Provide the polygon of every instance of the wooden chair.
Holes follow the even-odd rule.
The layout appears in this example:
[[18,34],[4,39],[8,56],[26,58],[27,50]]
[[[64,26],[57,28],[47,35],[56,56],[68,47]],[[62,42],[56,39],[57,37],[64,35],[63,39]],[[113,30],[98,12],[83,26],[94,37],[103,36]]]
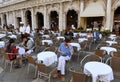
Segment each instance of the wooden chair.
[[36,72],[37,68],[36,67],[36,63],[35,58],[34,60],[32,56],[27,56],[28,62],[28,71],[27,72],[29,73],[30,66],[34,67],[35,69],[35,78],[36,76]]
[[118,57],[111,57],[107,59],[106,63],[110,65],[111,66],[113,71],[114,77],[115,78],[120,80],[120,64],[119,66],[120,62],[120,58]]
[[77,47],[73,46],[74,53],[73,54],[71,57],[71,60],[75,60],[74,59],[76,55],[79,60],[79,50],[78,52]]
[[6,65],[9,64],[10,64],[10,73],[12,70],[13,64],[13,60],[10,60],[8,54],[10,53],[5,53],[4,56],[5,67],[4,67],[6,70]]
[[103,62],[105,58],[106,51],[97,49],[95,51],[95,55],[97,55],[101,57]]
[[56,64],[54,64],[48,67],[41,63],[37,63],[38,76],[42,77],[42,76],[48,79],[48,82],[50,82],[51,75],[53,74],[56,69]]
[[84,66],[87,62],[94,61],[102,62],[102,58],[100,56],[96,55],[92,54],[94,55],[87,55],[81,60],[80,65],[83,71]]
[[46,42],[44,42],[44,46],[47,47],[51,46]]
[[120,57],[120,52],[111,52],[111,56],[118,57]]
[[87,76],[88,75],[83,74],[85,73],[79,72],[74,71],[76,70],[69,69],[69,70],[71,73],[72,77],[70,81],[71,82],[86,82]]

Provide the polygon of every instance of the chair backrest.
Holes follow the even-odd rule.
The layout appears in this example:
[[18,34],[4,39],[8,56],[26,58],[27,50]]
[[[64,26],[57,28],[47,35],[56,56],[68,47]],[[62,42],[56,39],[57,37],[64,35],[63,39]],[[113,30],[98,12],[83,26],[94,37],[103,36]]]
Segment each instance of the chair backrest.
[[47,70],[45,65],[41,63],[37,63],[37,67],[38,71],[45,73],[47,73]]
[[77,47],[73,46],[73,48],[74,52],[78,52]]
[[49,47],[49,44],[46,42],[44,42],[44,46]]
[[107,51],[96,49],[95,52],[95,54],[101,57],[104,57],[106,52]]
[[5,60],[10,60],[8,54],[6,53],[4,53],[4,56]]
[[50,48],[49,46],[49,51],[56,52],[56,50],[55,46],[51,46]]
[[80,64],[83,68],[84,66],[87,62],[94,61],[102,62],[102,58],[100,56],[96,55],[87,55],[81,60]]
[[69,69],[70,73],[71,71],[72,77],[72,82],[85,82],[86,80],[87,75],[86,75],[83,73],[74,71],[74,70]]
[[112,57],[111,60],[111,66],[113,70],[113,71],[118,72],[120,72],[120,64],[119,66],[120,62],[120,58],[116,57]]
[[112,54],[111,55],[116,57],[120,57],[120,52],[112,52]]
[[85,49],[87,44],[87,42],[85,41],[80,43],[81,49]]
[[32,56],[27,56],[28,61],[30,64],[34,64],[35,66],[35,61]]

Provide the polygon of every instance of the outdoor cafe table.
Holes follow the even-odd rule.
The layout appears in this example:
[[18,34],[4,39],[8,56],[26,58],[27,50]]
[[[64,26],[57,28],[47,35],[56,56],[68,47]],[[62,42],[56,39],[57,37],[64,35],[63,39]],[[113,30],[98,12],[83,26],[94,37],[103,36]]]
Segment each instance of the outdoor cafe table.
[[5,42],[4,41],[0,41],[0,48],[6,47],[5,46]]
[[110,46],[113,44],[117,44],[117,42],[115,41],[106,41],[109,45]]
[[48,45],[52,45],[53,44],[52,40],[42,40],[42,44],[43,46],[45,41],[46,43],[47,41]]
[[93,62],[89,62],[85,64],[84,69],[84,73],[88,75],[91,75],[92,77],[92,82],[97,82],[97,80],[104,81],[105,82],[109,82],[114,79],[113,74],[112,68],[108,65],[104,63],[92,61]]
[[0,34],[0,38],[4,38],[6,35],[7,34]]
[[87,41],[89,39],[85,38],[79,38],[78,41],[80,43],[84,41]]
[[106,51],[109,56],[110,54],[110,52],[114,51],[112,52],[117,52],[117,49],[116,48],[104,46],[105,47],[101,47],[100,50],[105,50]]
[[56,62],[57,62],[57,54],[56,56],[55,52],[47,51],[43,52],[41,52],[37,54],[37,58],[38,62],[40,61],[41,62],[42,60],[43,64],[45,64],[47,66],[49,66]]
[[78,52],[81,48],[79,43],[70,43],[71,46],[73,46],[77,47]]
[[63,36],[60,36],[56,37],[57,39],[58,40],[62,39],[65,40],[65,37]]
[[42,37],[49,38],[51,37],[48,35],[42,35]]

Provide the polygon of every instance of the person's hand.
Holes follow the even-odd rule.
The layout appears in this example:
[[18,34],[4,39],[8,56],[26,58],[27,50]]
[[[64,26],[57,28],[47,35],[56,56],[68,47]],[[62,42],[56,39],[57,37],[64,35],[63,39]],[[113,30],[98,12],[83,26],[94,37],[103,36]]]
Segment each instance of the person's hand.
[[61,54],[65,54],[65,52],[64,51],[60,51]]

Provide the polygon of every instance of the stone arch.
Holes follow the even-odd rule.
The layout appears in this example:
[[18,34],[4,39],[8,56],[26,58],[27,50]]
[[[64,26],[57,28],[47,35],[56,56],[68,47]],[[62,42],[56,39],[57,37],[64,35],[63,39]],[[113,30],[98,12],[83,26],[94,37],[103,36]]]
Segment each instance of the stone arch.
[[44,17],[43,13],[39,12],[38,13],[37,11],[36,16],[37,28],[39,28],[41,30],[44,25]]
[[56,31],[58,30],[59,20],[59,13],[58,15],[57,11],[51,11],[50,14],[50,18],[49,16],[50,22],[50,29]]
[[30,10],[26,10],[25,13],[25,17],[26,21],[25,24],[29,24],[31,28],[32,26],[32,22],[31,11]]
[[3,24],[6,25],[7,25],[7,15],[5,14],[3,14]]
[[70,29],[72,25],[75,25],[73,26],[77,28],[78,26],[78,15],[77,11],[73,10],[75,9],[71,9],[67,11],[66,18],[66,22],[67,20],[66,25],[68,29]]

